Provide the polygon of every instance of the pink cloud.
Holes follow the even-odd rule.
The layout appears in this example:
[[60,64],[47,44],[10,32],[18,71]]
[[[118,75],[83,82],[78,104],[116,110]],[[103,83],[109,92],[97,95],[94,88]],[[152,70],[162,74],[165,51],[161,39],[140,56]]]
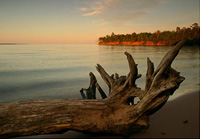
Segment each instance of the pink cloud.
[[143,15],[151,13],[150,8],[153,8],[158,6],[162,4],[164,2],[161,0],[150,0],[152,1],[146,0],[104,0],[100,1],[96,0],[92,2],[91,2],[86,9],[87,9],[87,11],[83,9],[81,10],[86,13],[81,14],[84,16],[94,16],[98,18],[102,19],[106,21],[113,21],[126,20],[130,20],[138,18],[143,16]]

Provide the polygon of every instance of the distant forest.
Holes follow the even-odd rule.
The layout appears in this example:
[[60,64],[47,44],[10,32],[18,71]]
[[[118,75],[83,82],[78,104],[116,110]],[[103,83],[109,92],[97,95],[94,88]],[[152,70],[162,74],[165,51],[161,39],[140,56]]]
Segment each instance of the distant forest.
[[149,44],[147,43],[151,42],[151,44],[156,45],[160,43],[164,45],[174,45],[181,40],[185,38],[185,39],[189,40],[187,41],[187,45],[199,45],[199,41],[200,27],[197,22],[188,27],[187,28],[185,27],[182,28],[178,27],[177,26],[176,31],[164,31],[162,32],[158,30],[157,31],[153,33],[143,32],[138,34],[134,32],[131,34],[125,34],[127,35],[121,34],[116,34],[112,33],[111,35],[107,35],[98,39],[99,44],[102,45],[116,44],[121,45],[125,44],[125,42],[129,42],[129,44],[135,44],[132,42],[140,42],[141,45],[141,43],[144,45]]

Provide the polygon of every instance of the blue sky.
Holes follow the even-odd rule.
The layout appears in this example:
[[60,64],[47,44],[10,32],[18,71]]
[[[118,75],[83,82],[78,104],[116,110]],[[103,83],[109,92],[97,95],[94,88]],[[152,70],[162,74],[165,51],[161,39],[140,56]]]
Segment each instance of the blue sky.
[[195,22],[199,23],[199,0],[0,0],[0,42],[38,43],[96,43],[99,37],[109,34],[113,32],[116,34],[125,34],[134,32],[138,33],[143,32],[153,32],[157,30],[163,31],[166,30],[175,30],[177,26],[181,27],[188,27]]

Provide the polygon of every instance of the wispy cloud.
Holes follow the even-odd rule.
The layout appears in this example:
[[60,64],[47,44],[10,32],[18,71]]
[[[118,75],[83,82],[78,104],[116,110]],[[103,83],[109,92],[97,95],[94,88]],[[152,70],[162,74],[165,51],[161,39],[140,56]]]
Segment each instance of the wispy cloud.
[[91,3],[91,5],[90,5],[86,8],[87,7],[81,9],[89,9],[88,12],[84,13],[83,16],[92,16],[100,14],[106,11],[106,6],[104,5],[105,1],[101,2],[96,1],[96,2]]
[[87,13],[83,14],[83,16],[90,16],[97,15],[101,13],[100,11],[94,11]]
[[87,8],[81,7],[83,8],[79,8],[80,11],[88,11],[88,8]]
[[81,15],[86,16],[94,16],[102,20],[110,22],[116,22],[124,20],[124,21],[136,19],[141,17],[144,15],[152,13],[150,12],[151,8],[157,7],[163,3],[163,0],[100,0],[102,1],[97,0],[93,0],[85,7],[79,9],[84,13]]

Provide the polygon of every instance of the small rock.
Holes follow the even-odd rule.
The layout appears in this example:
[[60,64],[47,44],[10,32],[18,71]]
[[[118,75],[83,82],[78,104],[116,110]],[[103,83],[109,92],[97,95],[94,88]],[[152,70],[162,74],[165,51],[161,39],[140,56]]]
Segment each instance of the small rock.
[[161,135],[166,135],[166,133],[165,132],[161,132]]
[[185,124],[188,123],[188,120],[186,120],[182,122]]

